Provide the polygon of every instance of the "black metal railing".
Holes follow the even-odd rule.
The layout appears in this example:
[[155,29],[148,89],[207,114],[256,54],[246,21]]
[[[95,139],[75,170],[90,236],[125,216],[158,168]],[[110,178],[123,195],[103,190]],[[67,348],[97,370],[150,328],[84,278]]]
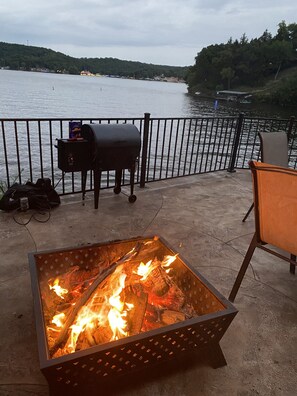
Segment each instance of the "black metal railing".
[[[248,168],[248,160],[259,158],[259,146],[258,131],[286,131],[289,138],[289,152],[290,166],[296,169],[297,155],[297,123],[294,117],[286,119],[249,118],[241,114],[237,117],[218,117],[172,118],[151,118],[147,112],[142,118],[112,118],[32,119],[0,119],[1,128],[0,149],[0,182],[6,186],[10,186],[15,181],[22,183],[28,180],[35,181],[39,178],[49,177],[60,195],[77,193],[82,191],[81,173],[62,173],[57,166],[57,151],[55,147],[56,139],[68,137],[69,122],[75,120],[85,123],[132,123],[140,130],[142,145],[135,180],[142,188],[148,182],[223,170],[233,171],[237,168]],[[114,185],[114,171],[102,173],[101,188],[108,188]],[[126,170],[123,174],[123,184],[130,184],[129,174]],[[92,190],[94,185],[91,173],[88,179],[87,190]]]

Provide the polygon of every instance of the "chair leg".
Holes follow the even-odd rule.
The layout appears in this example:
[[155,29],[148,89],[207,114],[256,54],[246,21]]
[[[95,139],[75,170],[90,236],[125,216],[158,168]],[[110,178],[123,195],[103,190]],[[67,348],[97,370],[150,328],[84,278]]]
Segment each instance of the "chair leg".
[[[290,264],[290,273],[295,274],[296,267],[297,266],[291,263]],[[291,258],[290,256],[291,260],[292,260],[296,262],[296,255],[291,254]]]
[[248,266],[253,255],[255,249],[257,245],[257,238],[255,233],[247,251],[240,269],[230,294],[229,299],[232,302],[234,302],[236,296],[244,276],[246,272]]
[[246,222],[245,221],[248,217],[254,207],[254,203],[253,202],[246,214],[242,221],[242,222]]

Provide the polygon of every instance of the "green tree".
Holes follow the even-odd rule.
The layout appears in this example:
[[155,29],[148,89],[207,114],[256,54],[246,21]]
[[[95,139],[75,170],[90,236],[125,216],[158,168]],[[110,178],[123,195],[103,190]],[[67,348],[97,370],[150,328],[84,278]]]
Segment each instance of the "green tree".
[[227,89],[230,90],[231,86],[231,81],[233,77],[234,79],[235,73],[235,72],[231,67],[227,67],[222,69],[220,75],[221,73],[222,79],[227,81]]
[[277,78],[280,71],[292,66],[297,65],[297,25],[293,23],[287,26],[283,20],[279,25],[275,38],[266,30],[259,38],[255,38],[249,41],[244,33],[239,40],[230,38],[226,44],[212,45],[202,49],[196,56],[195,63],[190,69],[187,81],[190,92],[195,92],[199,86],[199,90],[212,91],[218,86],[236,87],[243,86],[255,87],[261,85],[268,78]]

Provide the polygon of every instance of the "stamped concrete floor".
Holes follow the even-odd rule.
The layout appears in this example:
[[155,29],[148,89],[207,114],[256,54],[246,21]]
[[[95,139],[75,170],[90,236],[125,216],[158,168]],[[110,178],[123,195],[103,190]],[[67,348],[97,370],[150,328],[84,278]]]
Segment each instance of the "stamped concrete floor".
[[[48,222],[42,223],[32,219],[27,226],[17,225],[11,213],[0,213],[1,226],[0,307],[0,395],[48,395],[48,386],[40,371],[39,366],[30,276],[28,268],[28,252],[76,246],[139,236],[160,235],[227,298],[254,230],[253,213],[245,223],[241,221],[252,200],[251,184],[249,171],[238,171],[232,174],[224,172],[182,178],[164,182],[149,183],[143,190],[136,186],[137,201],[130,205],[123,194],[116,195],[110,190],[101,192],[98,211],[94,209],[92,193],[88,194],[85,206],[81,205],[80,196],[64,197],[60,206],[52,212]],[[293,396],[297,394],[297,276],[289,274],[289,264],[257,249],[234,304],[239,311],[220,343],[228,365],[214,370],[207,364],[193,358],[186,364],[178,363],[177,367],[163,371],[152,372],[110,390],[99,388],[97,395],[117,394],[123,396],[194,396],[198,395],[255,396]],[[25,222],[29,213],[15,213],[18,222]]]

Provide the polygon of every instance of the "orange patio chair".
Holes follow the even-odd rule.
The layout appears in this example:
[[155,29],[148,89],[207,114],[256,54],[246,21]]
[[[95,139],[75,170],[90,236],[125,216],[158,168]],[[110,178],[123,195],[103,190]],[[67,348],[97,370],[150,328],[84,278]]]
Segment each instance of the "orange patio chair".
[[[253,180],[255,215],[255,233],[250,244],[228,299],[233,303],[256,247],[261,249],[287,261],[290,263],[290,272],[294,273],[291,269],[296,267],[297,243],[296,233],[297,225],[297,170],[254,161],[250,161],[249,164],[252,172]],[[265,246],[269,244],[281,250],[281,253]],[[290,258],[284,255],[286,252],[291,254]]]

